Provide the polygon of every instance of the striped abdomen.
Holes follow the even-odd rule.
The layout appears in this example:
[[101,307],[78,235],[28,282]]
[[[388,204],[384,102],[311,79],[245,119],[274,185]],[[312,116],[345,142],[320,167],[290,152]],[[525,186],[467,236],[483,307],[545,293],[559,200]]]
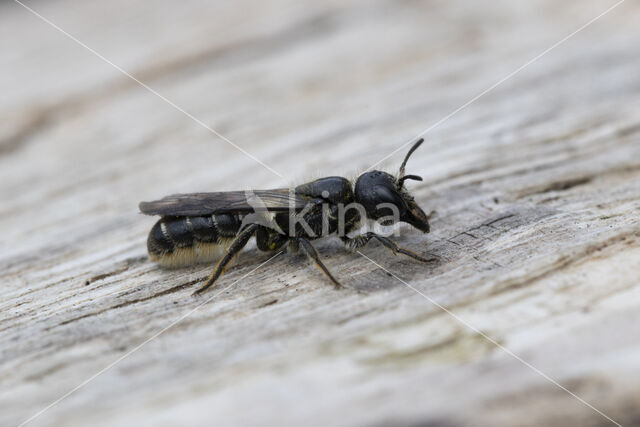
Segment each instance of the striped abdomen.
[[197,263],[211,261],[219,257],[225,245],[236,235],[240,228],[242,220],[242,216],[230,214],[215,214],[215,215],[192,217],[163,217],[154,225],[149,234],[147,242],[147,247],[151,260],[165,266],[172,267],[182,266]]

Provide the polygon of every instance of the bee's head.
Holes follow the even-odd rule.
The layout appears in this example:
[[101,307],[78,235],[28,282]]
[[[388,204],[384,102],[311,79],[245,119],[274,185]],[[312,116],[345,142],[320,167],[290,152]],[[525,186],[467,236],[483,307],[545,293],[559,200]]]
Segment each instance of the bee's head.
[[[376,220],[385,217],[393,217],[393,208],[380,206],[382,204],[392,204],[398,209],[399,221],[407,223],[426,233],[430,230],[427,216],[404,187],[404,181],[409,180],[415,180],[422,181],[421,177],[414,175],[405,175],[405,167],[408,159],[424,140],[420,138],[409,151],[401,165],[399,173],[397,177],[385,172],[375,170],[364,173],[358,177],[355,186],[355,200],[363,206],[369,218]],[[393,220],[385,220],[382,225],[391,225]]]

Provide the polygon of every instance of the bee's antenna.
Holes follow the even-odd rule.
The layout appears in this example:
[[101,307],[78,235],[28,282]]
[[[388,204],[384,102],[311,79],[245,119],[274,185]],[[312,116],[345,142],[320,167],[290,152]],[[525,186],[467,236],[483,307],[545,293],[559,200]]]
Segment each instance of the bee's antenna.
[[[403,179],[405,172],[405,167],[407,162],[409,158],[416,149],[424,142],[424,138],[420,138],[411,148],[405,157],[400,167],[399,174],[399,179],[403,181]],[[416,179],[414,178],[408,178],[411,179]]]
[[405,180],[411,180],[422,181],[423,179],[422,177],[415,175],[405,175],[398,179],[398,186],[400,189],[403,185]]

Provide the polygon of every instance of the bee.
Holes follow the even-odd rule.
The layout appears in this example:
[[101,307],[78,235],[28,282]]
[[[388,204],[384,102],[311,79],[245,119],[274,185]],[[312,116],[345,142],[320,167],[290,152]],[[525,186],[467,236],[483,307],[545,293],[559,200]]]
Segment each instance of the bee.
[[269,252],[279,251],[286,247],[290,252],[296,252],[301,248],[306,254],[337,288],[343,287],[325,265],[311,242],[321,237],[337,235],[348,249],[355,250],[364,246],[373,238],[395,254],[402,254],[422,262],[431,262],[437,258],[426,258],[400,246],[384,235],[369,231],[354,235],[365,221],[377,221],[386,226],[401,222],[407,223],[425,233],[430,231],[428,217],[405,187],[405,180],[423,181],[420,176],[405,174],[405,166],[410,156],[423,143],[421,138],[410,148],[401,165],[397,176],[378,170],[363,173],[353,182],[343,177],[335,176],[325,177],[290,188],[283,188],[268,190],[215,192],[171,195],[156,201],[139,203],[142,214],[162,216],[150,230],[147,243],[150,259],[162,266],[175,267],[218,260],[216,267],[203,285],[194,294],[199,294],[214,285],[231,261],[254,236],[258,250]]

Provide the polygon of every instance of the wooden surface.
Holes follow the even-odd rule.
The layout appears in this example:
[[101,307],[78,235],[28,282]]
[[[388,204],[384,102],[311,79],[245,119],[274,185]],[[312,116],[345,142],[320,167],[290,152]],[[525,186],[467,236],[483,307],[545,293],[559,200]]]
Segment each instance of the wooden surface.
[[[638,2],[627,1],[429,132],[406,170],[426,179],[409,185],[426,211],[435,210],[431,234],[424,236],[405,227],[398,242],[419,252],[437,254],[443,261],[431,267],[394,257],[372,242],[363,253],[476,329],[471,329],[360,255],[345,253],[337,240],[319,244],[325,263],[352,289],[338,292],[300,255],[285,254],[243,278],[268,257],[251,246],[218,285],[224,287],[241,280],[143,346],[137,347],[204,302],[190,295],[212,266],[165,271],[147,261],[145,238],[155,219],[137,214],[137,203],[171,193],[283,186],[318,175],[357,174],[613,5],[614,1],[379,1],[89,2],[60,0],[28,2],[35,10],[282,174],[281,179],[11,0],[0,3],[0,224],[0,425],[18,425],[107,366],[112,366],[27,425],[315,425],[320,426],[447,425],[614,425],[487,339],[487,335],[622,425],[640,425],[640,19]],[[383,163],[394,172],[406,149]]]

